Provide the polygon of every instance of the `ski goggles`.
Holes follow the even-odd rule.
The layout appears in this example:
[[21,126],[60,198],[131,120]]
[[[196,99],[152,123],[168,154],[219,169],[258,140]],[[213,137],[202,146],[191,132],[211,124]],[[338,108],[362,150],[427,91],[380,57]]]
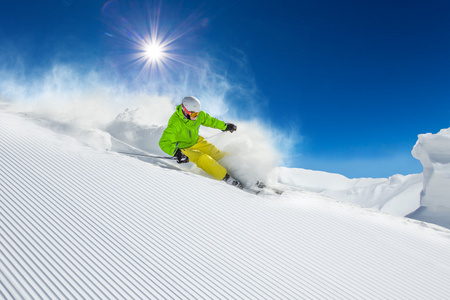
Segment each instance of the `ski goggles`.
[[183,104],[182,106],[183,110],[186,114],[190,116],[190,118],[194,120],[195,119],[196,119],[199,114],[199,112],[192,112],[186,109],[186,108]]

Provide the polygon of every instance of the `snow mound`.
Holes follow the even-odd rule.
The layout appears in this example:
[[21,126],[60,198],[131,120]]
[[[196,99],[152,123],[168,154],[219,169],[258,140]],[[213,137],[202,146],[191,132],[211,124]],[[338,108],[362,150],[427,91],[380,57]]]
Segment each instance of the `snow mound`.
[[448,129],[442,129],[439,133],[435,134],[428,133],[419,135],[418,140],[412,151],[412,155],[422,163],[423,167],[423,189],[421,195],[420,203],[421,207],[408,217],[435,223],[450,228],[450,128]]
[[405,176],[401,175],[395,175],[389,178],[366,178],[350,179],[342,175],[310,170],[286,168],[280,167],[278,170],[278,179],[280,183],[318,193],[325,196],[341,201],[349,202],[355,204],[365,207],[376,209],[390,214],[400,216],[405,216],[418,208],[420,200],[420,192],[422,185],[422,177],[419,173]]

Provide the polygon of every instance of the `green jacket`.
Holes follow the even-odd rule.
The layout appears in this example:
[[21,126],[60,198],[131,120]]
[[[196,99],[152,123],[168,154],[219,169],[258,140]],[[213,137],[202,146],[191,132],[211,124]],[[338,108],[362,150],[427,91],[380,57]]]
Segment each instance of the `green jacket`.
[[178,105],[175,112],[169,120],[167,128],[165,129],[159,142],[160,148],[166,153],[173,156],[178,149],[188,148],[197,143],[199,136],[199,129],[201,125],[222,130],[226,130],[226,123],[211,116],[203,111],[201,111],[195,121],[187,119],[183,114],[181,105]]

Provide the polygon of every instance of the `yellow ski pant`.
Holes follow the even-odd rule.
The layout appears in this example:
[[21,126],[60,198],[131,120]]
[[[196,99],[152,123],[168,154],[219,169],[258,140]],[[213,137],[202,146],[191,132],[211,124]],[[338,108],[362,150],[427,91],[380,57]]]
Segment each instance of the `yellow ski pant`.
[[222,180],[225,176],[227,174],[227,170],[221,165],[217,161],[224,157],[225,153],[220,151],[217,147],[207,141],[203,137],[199,136],[199,138],[196,144],[188,148],[181,149],[182,152],[188,157],[190,161],[194,163],[200,168],[213,177],[218,180]]

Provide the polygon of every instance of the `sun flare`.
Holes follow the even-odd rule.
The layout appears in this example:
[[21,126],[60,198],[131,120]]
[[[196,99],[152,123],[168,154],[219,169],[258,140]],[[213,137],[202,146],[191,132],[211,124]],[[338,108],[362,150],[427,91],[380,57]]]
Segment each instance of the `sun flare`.
[[172,22],[173,10],[168,14],[162,14],[164,6],[160,0],[136,6],[120,6],[116,0],[110,0],[103,6],[103,13],[108,19],[108,32],[104,33],[112,41],[121,65],[134,67],[138,72],[138,76],[145,76],[165,77],[172,71],[178,68],[191,67],[193,60],[189,48],[192,44],[195,31],[204,27],[200,11],[179,18],[179,22]]

